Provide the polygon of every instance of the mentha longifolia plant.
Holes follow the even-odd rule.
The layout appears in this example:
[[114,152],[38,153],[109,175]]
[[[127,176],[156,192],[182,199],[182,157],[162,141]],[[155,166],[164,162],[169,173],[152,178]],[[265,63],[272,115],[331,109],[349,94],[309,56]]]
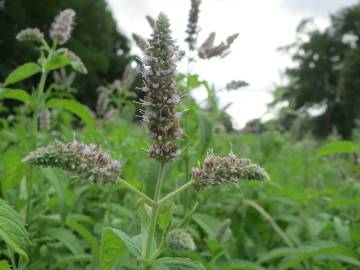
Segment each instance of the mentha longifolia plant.
[[[236,184],[244,180],[251,180],[264,181],[270,178],[264,169],[247,159],[238,158],[233,153],[221,158],[210,151],[202,164],[192,168],[192,177],[188,182],[164,196],[161,191],[165,180],[164,167],[181,155],[181,150],[176,140],[180,138],[186,139],[179,121],[181,114],[175,109],[181,101],[176,85],[176,73],[177,63],[182,55],[171,36],[169,20],[165,14],[160,13],[153,27],[153,32],[144,51],[143,66],[143,75],[144,85],[142,89],[145,94],[142,104],[144,108],[143,115],[143,121],[146,126],[152,142],[148,150],[148,156],[161,164],[153,199],[130,184],[125,180],[120,178],[121,170],[120,162],[112,159],[108,154],[102,151],[96,145],[86,145],[75,141],[68,143],[56,141],[46,146],[37,149],[25,156],[24,161],[34,166],[61,168],[69,173],[82,179],[100,184],[122,184],[128,189],[141,198],[148,214],[144,230],[141,234],[141,243],[136,242],[122,231],[111,229],[125,244],[128,248],[130,253],[135,256],[141,269],[160,269],[183,260],[187,263],[198,264],[188,259],[162,257],[163,251],[167,248],[189,250],[196,250],[196,245],[190,233],[181,228],[164,228],[164,225],[159,226],[159,212],[164,204],[180,192],[188,188],[193,187],[199,191],[209,188]],[[52,36],[61,44],[67,37],[60,34],[55,29]],[[102,269],[111,269],[114,259],[101,265]],[[41,34],[35,30],[35,35],[41,40]],[[110,252],[111,248],[104,245],[103,249]],[[223,227],[229,226],[228,219]],[[221,231],[218,236],[221,240]]]

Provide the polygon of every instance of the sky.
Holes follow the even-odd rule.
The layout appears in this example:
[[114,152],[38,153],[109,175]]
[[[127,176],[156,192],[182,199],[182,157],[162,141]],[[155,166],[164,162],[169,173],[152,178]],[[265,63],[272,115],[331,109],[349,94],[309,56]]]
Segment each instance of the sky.
[[[267,113],[267,104],[272,101],[272,92],[277,84],[283,81],[282,73],[286,67],[292,65],[289,55],[278,52],[277,48],[292,43],[295,38],[296,27],[303,18],[313,18],[316,25],[320,28],[326,28],[329,24],[329,13],[333,13],[342,7],[357,3],[359,0],[202,0],[199,21],[201,31],[199,37],[200,44],[212,31],[216,32],[216,42],[220,42],[233,33],[240,33],[239,37],[233,45],[229,56],[223,59],[202,60],[191,67],[192,71],[199,74],[202,78],[209,81],[219,89],[224,87],[230,80],[244,80],[248,82],[249,86],[230,92],[223,91],[218,94],[222,106],[233,103],[226,111],[232,116],[235,127],[242,128],[251,119],[258,118],[267,119],[271,115]],[[109,5],[118,24],[119,29],[129,37],[133,32],[145,37],[149,37],[151,30],[145,19],[145,15],[157,16],[161,10],[169,16],[174,38],[178,41],[180,48],[186,48],[185,39],[185,32],[191,0],[108,0]],[[203,100],[206,96],[205,92],[200,90],[193,94],[199,100]],[[183,65],[178,68],[184,72],[187,67]],[[133,53],[139,53],[136,48]]]

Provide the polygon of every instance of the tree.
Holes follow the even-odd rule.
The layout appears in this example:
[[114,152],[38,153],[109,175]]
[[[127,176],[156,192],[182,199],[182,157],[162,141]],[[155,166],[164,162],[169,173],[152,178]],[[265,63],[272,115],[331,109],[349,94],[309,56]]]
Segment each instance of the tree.
[[107,5],[105,0],[62,0],[52,1],[34,0],[30,1],[26,0],[21,0],[13,1],[5,0],[0,8],[0,81],[2,81],[14,68],[23,63],[33,61],[36,55],[34,49],[28,44],[17,42],[15,39],[16,34],[21,30],[28,27],[38,27],[42,31],[47,34],[52,21],[58,12],[66,8],[71,8],[75,10],[77,14],[76,19],[76,25],[72,37],[67,45],[72,50],[82,58],[88,70],[88,75],[80,75],[76,78],[74,87],[78,89],[78,98],[83,102],[93,107],[96,101],[96,90],[99,85],[109,82],[121,77],[126,65],[130,60],[128,40],[123,34],[119,33],[114,19]]
[[[350,137],[353,129],[356,125],[356,121],[360,116],[360,46],[360,4],[358,4],[341,10],[331,17],[331,25],[323,31],[311,27],[311,20],[304,20],[298,27],[296,42],[282,49],[290,53],[296,66],[292,68],[287,68],[285,74],[290,81],[284,86],[278,88],[275,94],[276,98],[275,103],[286,101],[289,109],[309,114],[307,127],[315,134],[324,137],[336,129],[339,134],[346,138]],[[317,115],[312,114],[310,109],[317,109]]]

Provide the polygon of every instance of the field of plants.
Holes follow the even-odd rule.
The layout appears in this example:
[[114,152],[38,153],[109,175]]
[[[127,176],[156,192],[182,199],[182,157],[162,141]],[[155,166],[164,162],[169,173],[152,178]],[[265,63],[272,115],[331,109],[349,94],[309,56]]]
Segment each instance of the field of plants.
[[[79,101],[74,83],[76,73],[86,78],[92,72],[76,53],[66,47],[76,26],[76,11],[64,7],[45,28],[25,28],[12,38],[34,50],[34,56],[7,73],[0,85],[0,270],[80,269],[85,270],[124,270],[128,269],[161,270],[272,270],[298,269],[315,270],[360,269],[360,129],[355,127],[350,136],[335,132],[321,139],[309,132],[300,136],[298,131],[306,128],[296,120],[289,129],[281,117],[265,124],[254,121],[242,130],[234,130],[229,116],[219,102],[222,91],[239,91],[248,83],[237,80],[230,82],[225,89],[216,89],[211,82],[200,77],[191,67],[195,61],[210,61],[216,57],[231,57],[230,48],[239,35],[234,33],[221,43],[215,43],[215,33],[211,33],[203,43],[196,43],[200,0],[192,0],[186,32],[188,48],[179,48],[171,31],[171,18],[162,12],[155,18],[147,16],[153,34],[146,38],[133,33],[133,39],[142,52],[127,65],[117,80],[98,87],[93,105],[88,106]],[[192,93],[199,88],[206,89],[207,97],[204,101],[193,98]],[[181,62],[189,67],[187,73],[180,72],[177,65]],[[284,89],[279,87],[276,94]]]

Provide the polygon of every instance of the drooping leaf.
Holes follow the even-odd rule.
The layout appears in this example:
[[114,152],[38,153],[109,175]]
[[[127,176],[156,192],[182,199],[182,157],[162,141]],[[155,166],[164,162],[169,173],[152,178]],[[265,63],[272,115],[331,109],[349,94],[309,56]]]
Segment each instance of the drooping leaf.
[[22,65],[18,67],[10,73],[6,79],[5,78],[4,86],[8,86],[9,85],[25,79],[32,76],[37,73],[41,72],[41,68],[38,64],[34,63],[30,62],[32,63],[27,63]]
[[11,268],[8,262],[3,260],[1,260],[0,263],[0,270],[11,270]]
[[70,231],[67,229],[50,227],[45,229],[44,233],[56,239],[60,242],[64,244],[74,255],[81,255],[85,254],[83,248],[80,243],[79,239]]
[[28,256],[26,252],[26,248],[30,245],[30,240],[27,231],[26,231],[24,222],[19,214],[9,205],[5,201],[0,199],[0,239],[4,241],[13,251],[17,253],[27,262],[28,260]]
[[280,264],[278,268],[280,270],[290,269],[293,268],[302,262],[312,258],[316,260],[318,257],[322,260],[330,260],[328,261],[336,260],[344,262],[353,264],[360,267],[360,253],[356,251],[349,248],[337,245],[333,243],[316,243],[309,245],[301,246],[293,250]]
[[34,103],[30,94],[28,94],[25,90],[19,89],[4,88],[0,88],[0,99],[12,99],[20,101],[25,103],[32,107],[34,107]]
[[349,141],[336,141],[338,142],[333,142],[328,144],[324,146],[318,150],[318,156],[320,157],[329,155],[333,154],[344,153],[356,153],[360,152],[360,145],[357,144]]
[[153,269],[157,269],[182,270],[205,270],[205,268],[201,263],[187,258],[173,257],[164,257],[155,261],[155,263],[153,267]]
[[200,136],[199,140],[198,155],[200,156],[206,152],[209,147],[212,138],[213,132],[213,124],[210,118],[204,113],[200,111],[197,112],[197,117],[199,129]]
[[111,228],[106,228],[103,232],[100,247],[100,266],[102,270],[111,270],[114,264],[118,258],[124,255],[129,252],[135,256],[141,256],[141,252],[137,247],[135,242],[133,242],[131,238],[122,231]]
[[94,120],[88,108],[80,103],[74,100],[61,99],[57,98],[52,98],[54,99],[50,99],[46,104],[46,107],[53,108],[55,108],[67,110],[71,112],[77,116],[82,120],[92,129],[96,126],[95,125]]

